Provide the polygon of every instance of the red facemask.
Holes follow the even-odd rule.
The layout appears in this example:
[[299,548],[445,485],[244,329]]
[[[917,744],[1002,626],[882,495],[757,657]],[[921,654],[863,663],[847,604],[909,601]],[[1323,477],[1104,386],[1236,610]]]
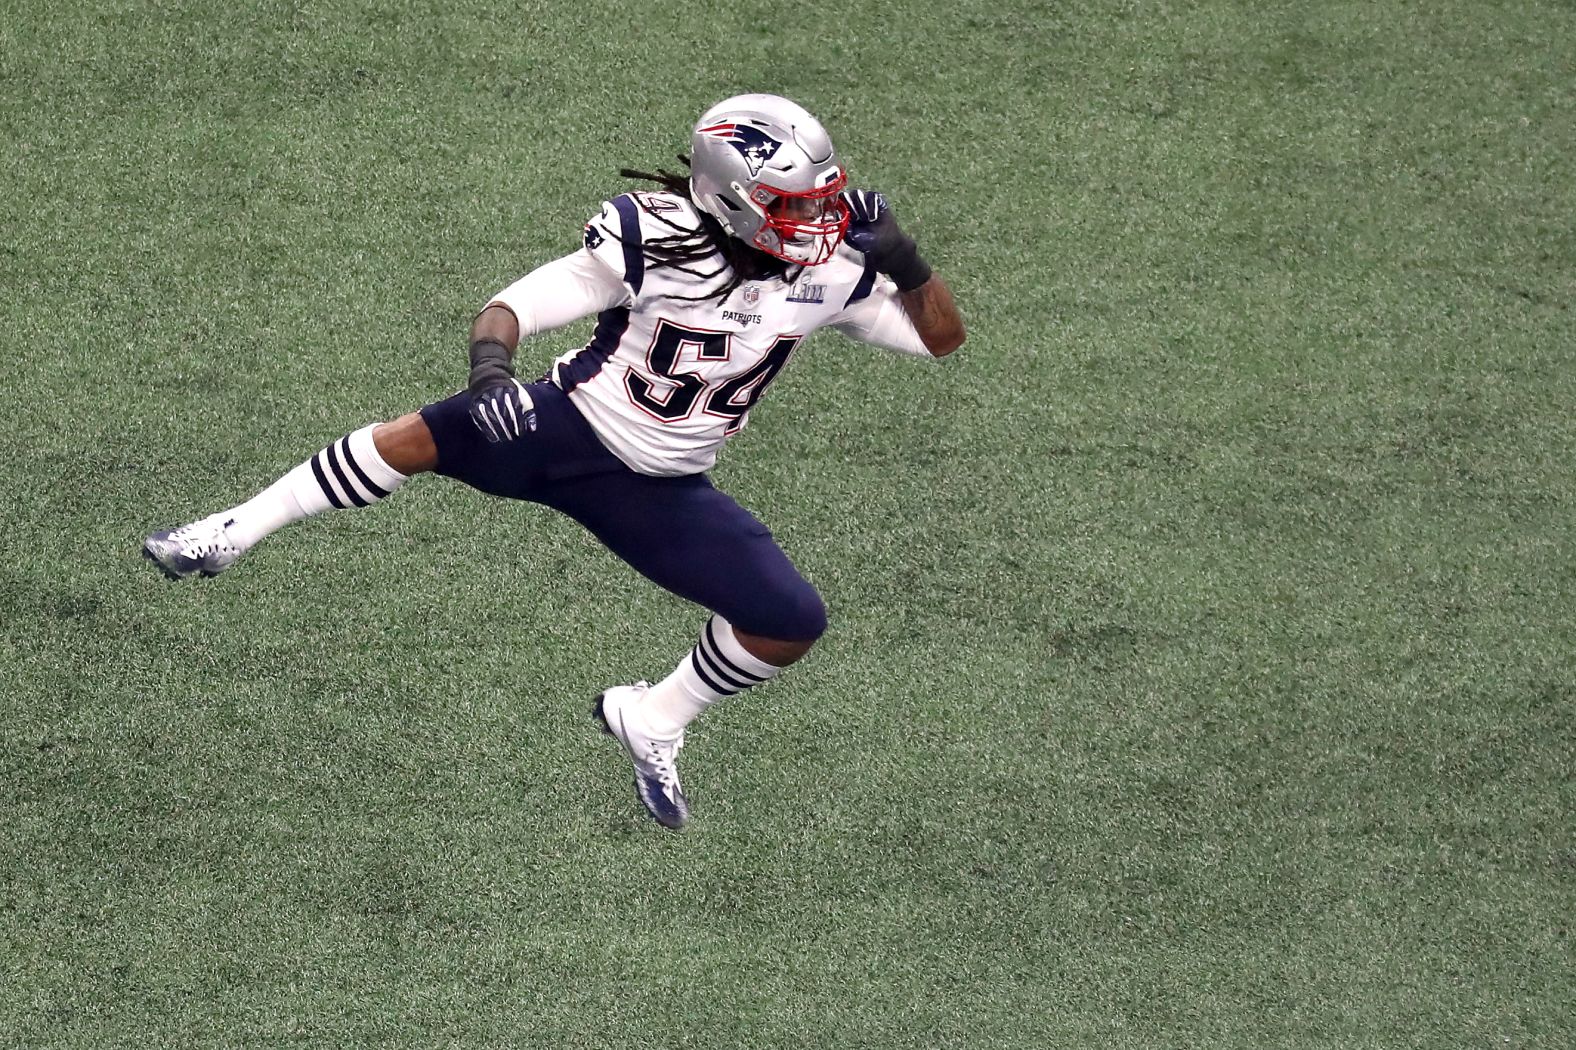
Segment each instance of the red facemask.
[[846,174],[840,171],[835,181],[824,187],[802,192],[790,192],[763,184],[759,187],[775,195],[766,206],[765,224],[756,236],[754,246],[771,255],[799,265],[812,266],[828,261],[841,241],[849,222],[849,212],[840,195],[847,183]]

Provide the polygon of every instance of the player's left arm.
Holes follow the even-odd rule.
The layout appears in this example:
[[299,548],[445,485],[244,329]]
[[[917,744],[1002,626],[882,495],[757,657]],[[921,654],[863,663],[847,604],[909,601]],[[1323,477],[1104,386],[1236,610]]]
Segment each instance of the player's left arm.
[[882,193],[865,190],[848,190],[843,195],[851,216],[846,238],[849,246],[865,254],[867,262],[894,282],[902,308],[925,347],[933,357],[943,357],[957,349],[966,339],[965,325],[948,285],[919,254],[914,239],[902,230]]
[[944,357],[960,347],[966,339],[965,326],[949,287],[941,277],[933,273],[920,287],[898,293],[899,302],[926,347],[934,358]]

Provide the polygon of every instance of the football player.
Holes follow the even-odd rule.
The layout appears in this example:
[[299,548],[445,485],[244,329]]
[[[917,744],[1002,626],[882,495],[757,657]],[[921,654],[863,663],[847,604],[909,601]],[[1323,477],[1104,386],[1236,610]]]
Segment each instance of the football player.
[[[808,651],[827,626],[823,602],[758,520],[711,484],[705,471],[806,338],[822,326],[900,353],[941,358],[964,342],[964,326],[947,285],[932,272],[879,193],[848,188],[845,170],[823,125],[797,104],[771,94],[730,97],[704,113],[691,132],[690,174],[623,172],[658,185],[614,198],[584,228],[582,248],[530,272],[491,298],[472,324],[468,389],[390,422],[365,426],[330,444],[245,503],[146,539],[143,553],[173,578],[217,575],[272,531],[324,510],[367,506],[392,494],[416,474],[433,471],[495,496],[538,502],[572,517],[645,577],[712,612],[693,648],[664,679],[608,688],[592,711],[633,762],[637,795],[657,822],[678,829],[689,819],[676,763],[688,724],[711,704],[773,678]],[[593,314],[598,318],[590,342],[559,357],[537,383],[517,380],[512,358],[518,342]]]

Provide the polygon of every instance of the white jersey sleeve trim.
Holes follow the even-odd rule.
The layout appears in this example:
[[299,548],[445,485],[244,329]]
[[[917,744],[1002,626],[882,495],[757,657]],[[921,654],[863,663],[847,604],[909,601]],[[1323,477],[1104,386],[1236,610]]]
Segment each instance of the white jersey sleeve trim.
[[519,324],[521,338],[552,330],[607,309],[630,304],[630,291],[622,280],[588,250],[583,249],[538,267],[494,296],[488,305],[503,305],[513,312]]
[[875,282],[869,295],[850,304],[830,321],[830,326],[853,339],[907,356],[915,356],[933,361],[934,357],[924,343],[898,298],[896,286],[888,277],[881,276]]

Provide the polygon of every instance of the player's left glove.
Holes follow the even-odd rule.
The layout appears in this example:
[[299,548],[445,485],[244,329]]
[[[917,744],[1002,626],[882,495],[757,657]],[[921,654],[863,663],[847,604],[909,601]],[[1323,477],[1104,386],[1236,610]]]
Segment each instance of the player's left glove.
[[471,372],[468,387],[471,398],[469,413],[473,422],[491,443],[514,440],[526,429],[534,429],[533,402],[527,389],[514,375],[507,348],[495,340],[479,340],[471,346]]
[[877,270],[891,276],[900,291],[911,291],[926,283],[932,274],[930,266],[919,256],[914,240],[899,227],[883,194],[874,191],[850,189],[841,194],[850,212],[850,222],[844,239],[849,246],[863,253]]

